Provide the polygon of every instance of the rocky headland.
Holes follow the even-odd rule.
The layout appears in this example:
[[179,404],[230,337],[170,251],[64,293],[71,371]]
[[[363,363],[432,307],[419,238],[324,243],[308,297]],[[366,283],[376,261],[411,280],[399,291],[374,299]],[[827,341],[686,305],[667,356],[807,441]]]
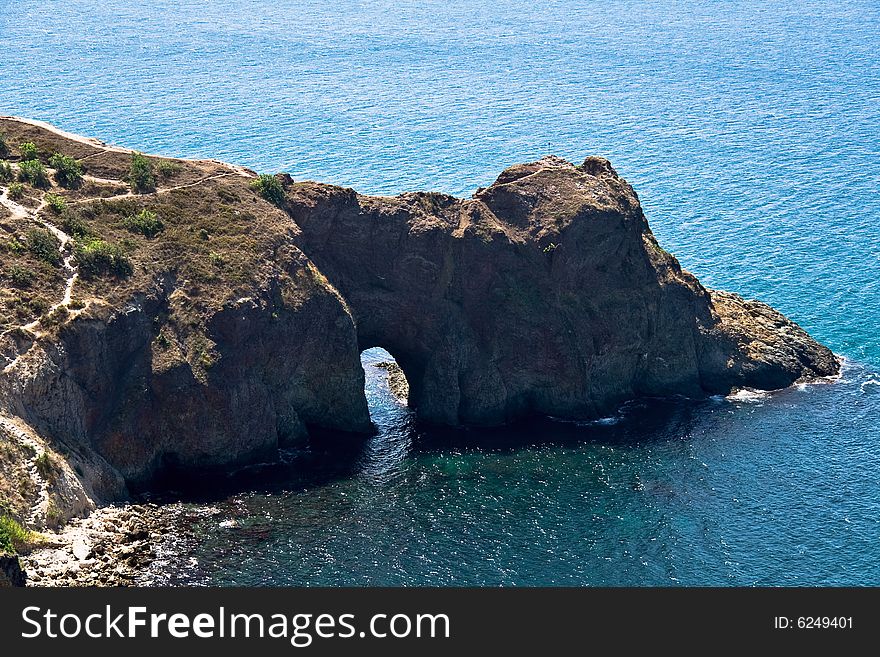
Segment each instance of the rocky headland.
[[633,189],[603,158],[590,157],[578,166],[554,157],[506,168],[494,183],[465,200],[438,193],[407,193],[393,198],[362,195],[343,187],[265,175],[216,161],[193,161],[145,156],[30,121],[0,117],[0,489],[2,512],[32,530],[46,531],[152,486],[168,471],[228,468],[275,459],[280,448],[327,436],[370,432],[360,352],[375,345],[386,348],[398,362],[395,389],[425,422],[453,425],[499,425],[532,415],[595,420],[634,397],[726,395],[737,388],[777,389],[838,372],[837,358],[789,319],[762,303],[704,287],[656,242]]

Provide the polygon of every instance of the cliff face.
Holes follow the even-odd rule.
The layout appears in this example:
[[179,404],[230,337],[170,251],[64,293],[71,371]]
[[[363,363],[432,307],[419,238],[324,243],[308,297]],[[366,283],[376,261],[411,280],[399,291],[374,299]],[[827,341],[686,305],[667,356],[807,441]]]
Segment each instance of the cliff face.
[[[155,180],[150,188],[131,191],[131,153],[19,120],[1,121],[14,174],[21,169],[20,142],[33,141],[44,164],[55,151],[78,159],[84,175],[77,186],[61,188],[50,166],[48,186],[25,184],[23,197],[11,198],[9,183],[0,183],[0,291],[0,415],[31,432],[76,465],[86,498],[104,500],[126,495],[126,486],[146,486],[166,467],[222,467],[273,458],[279,445],[303,439],[311,428],[364,432],[370,428],[359,351],[381,345],[395,356],[409,381],[409,401],[423,420],[449,424],[500,424],[531,414],[595,419],[637,395],[713,395],[746,386],[771,389],[838,371],[834,355],[765,304],[705,289],[656,243],[633,190],[603,159],[591,158],[578,167],[555,158],[509,168],[491,186],[464,200],[426,192],[374,198],[333,186],[276,178],[281,187],[273,205],[253,191],[254,173],[221,163],[148,159]],[[52,235],[58,258],[46,257],[32,231]],[[48,191],[66,200],[59,207]]]

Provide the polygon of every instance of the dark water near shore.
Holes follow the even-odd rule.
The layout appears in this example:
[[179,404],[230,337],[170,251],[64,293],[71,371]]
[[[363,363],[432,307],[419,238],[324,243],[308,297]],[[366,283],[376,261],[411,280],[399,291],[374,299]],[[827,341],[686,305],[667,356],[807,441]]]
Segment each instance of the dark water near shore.
[[465,195],[491,182],[501,167],[553,152],[577,161],[594,152],[607,156],[638,190],[655,234],[704,283],[771,302],[848,360],[841,381],[734,400],[639,402],[605,423],[583,426],[546,421],[497,432],[432,433],[416,427],[410,413],[389,395],[380,371],[367,363],[369,398],[379,435],[340,457],[316,452],[289,454],[284,465],[243,473],[233,482],[200,482],[212,501],[193,504],[196,517],[144,579],[154,583],[249,584],[880,584],[880,214],[880,7],[872,0],[842,3],[734,1],[484,2],[154,2],[68,0],[62,4],[25,0],[0,3],[0,111],[48,120],[66,129],[170,156],[213,157],[386,194],[428,188]]
[[316,453],[289,454],[287,465],[246,472],[226,485],[258,491],[225,494],[219,502],[194,506],[204,516],[194,522],[177,545],[145,575],[144,582],[169,584],[366,585],[665,585],[877,584],[880,580],[876,475],[880,464],[873,421],[880,386],[860,384],[865,372],[849,364],[841,382],[796,388],[765,397],[697,402],[656,400],[629,405],[615,418],[589,425],[547,422],[494,432],[428,432],[414,428],[412,414],[389,393],[384,371],[369,364],[388,356],[365,352],[370,405],[380,433],[342,461]]

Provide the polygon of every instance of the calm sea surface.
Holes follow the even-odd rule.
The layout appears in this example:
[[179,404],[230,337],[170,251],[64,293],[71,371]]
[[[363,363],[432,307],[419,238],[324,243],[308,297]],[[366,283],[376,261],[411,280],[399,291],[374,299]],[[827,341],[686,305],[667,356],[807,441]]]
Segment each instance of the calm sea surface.
[[769,301],[847,359],[841,381],[730,400],[634,403],[603,423],[584,425],[542,422],[501,431],[435,432],[416,427],[411,413],[390,396],[374,350],[364,355],[369,400],[379,434],[340,457],[314,451],[288,454],[283,465],[245,472],[226,482],[192,482],[188,521],[144,580],[157,583],[239,584],[566,585],[880,584],[880,103],[880,7],[875,0],[770,2],[468,0],[324,2],[66,0],[0,1],[0,113],[30,116],[113,143],[176,156],[210,157],[385,194],[425,188],[466,195],[491,182],[503,167],[552,152],[577,161],[590,154],[606,155],[638,191],[659,241],[707,284]]

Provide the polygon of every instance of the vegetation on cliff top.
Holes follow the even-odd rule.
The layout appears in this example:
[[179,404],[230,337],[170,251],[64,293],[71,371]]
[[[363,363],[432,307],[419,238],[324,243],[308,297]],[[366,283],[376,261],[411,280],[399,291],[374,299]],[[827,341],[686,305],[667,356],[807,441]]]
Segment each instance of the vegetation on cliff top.
[[148,238],[154,238],[164,229],[164,225],[155,212],[143,208],[138,214],[128,216],[123,220],[123,224],[126,229],[132,232],[141,234]]
[[39,160],[33,159],[32,160],[22,161],[19,165],[19,171],[18,178],[20,182],[25,182],[38,189],[47,189],[50,185],[49,180],[45,166]]
[[[282,245],[289,239],[292,228],[288,217],[271,206],[283,204],[284,191],[281,182],[270,174],[258,178],[219,162],[171,160],[76,141],[33,124],[0,119],[0,130],[6,133],[9,144],[30,145],[13,147],[19,162],[7,163],[0,172],[8,171],[10,181],[21,176],[23,182],[0,182],[29,215],[0,206],[0,252],[0,333],[39,320],[39,330],[47,332],[82,312],[98,312],[128,299],[133,292],[153,289],[157,280],[172,280],[179,289],[167,329],[157,326],[158,334],[175,337],[164,352],[169,359],[182,356],[204,370],[205,361],[197,344],[209,344],[204,320],[219,303],[252,294],[255,284],[269,276],[287,275],[277,269],[279,247],[288,259],[290,250]],[[60,265],[69,253],[78,278],[73,285],[71,302],[48,314],[61,301],[70,271]],[[45,226],[52,225],[71,238],[65,248]],[[49,170],[36,156],[50,153]]]
[[132,272],[132,264],[124,252],[119,246],[100,239],[93,239],[77,242],[75,249],[75,258],[81,275],[85,278],[94,278],[105,274],[109,274],[119,277],[128,277]]
[[262,174],[251,184],[251,188],[256,191],[266,200],[279,207],[282,206],[284,199],[284,191],[280,182],[274,175],[266,174]]
[[38,150],[36,146],[33,142],[28,141],[20,143],[19,151],[22,162],[27,161],[37,160],[38,156]]
[[83,173],[81,164],[74,158],[60,153],[56,153],[49,159],[49,165],[56,170],[55,175],[56,182],[62,187],[71,189],[79,186],[82,182],[82,177]]
[[134,152],[131,157],[128,180],[134,193],[148,193],[154,191],[156,182],[152,164],[142,153]]

